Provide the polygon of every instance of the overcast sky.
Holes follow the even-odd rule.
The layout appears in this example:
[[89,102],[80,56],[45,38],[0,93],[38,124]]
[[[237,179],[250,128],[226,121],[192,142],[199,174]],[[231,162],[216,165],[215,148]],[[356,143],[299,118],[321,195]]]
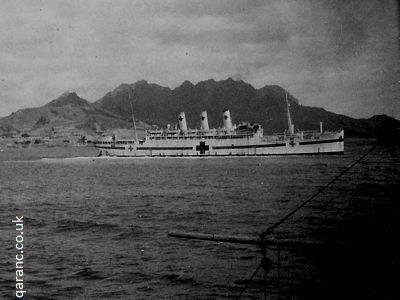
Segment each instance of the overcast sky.
[[52,1],[2,0],[0,6],[0,117],[22,108],[43,105],[66,91],[75,91],[82,97],[93,102],[122,83],[132,83],[142,79],[172,88],[179,86],[186,79],[194,83],[211,78],[221,80],[230,77],[243,80],[258,88],[265,85],[278,84],[286,88],[304,105],[319,106],[331,111],[361,118],[384,113],[400,119],[399,8],[395,0],[355,0],[351,1],[317,0],[288,1],[226,0],[116,1],[84,0]]

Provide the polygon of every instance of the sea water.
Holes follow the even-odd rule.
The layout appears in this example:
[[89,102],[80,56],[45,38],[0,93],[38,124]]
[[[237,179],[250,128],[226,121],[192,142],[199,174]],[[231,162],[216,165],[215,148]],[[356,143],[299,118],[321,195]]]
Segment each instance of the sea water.
[[[12,299],[15,294],[15,226],[11,221],[17,216],[24,215],[24,277],[25,299],[231,299],[237,296],[259,263],[262,256],[257,246],[205,241],[184,240],[166,236],[169,231],[197,232],[255,237],[314,194],[370,148],[373,140],[348,140],[345,155],[219,158],[98,158],[94,147],[34,147],[22,149],[3,149],[0,156],[0,299]],[[399,200],[400,162],[400,148],[378,146],[373,152],[319,196],[277,228],[272,237],[280,239],[303,241],[306,245],[281,249],[279,270],[277,249],[269,248],[266,255],[275,263],[267,273],[267,299],[313,299],[374,297],[378,299],[394,297],[396,281],[390,272],[398,269]],[[264,272],[260,270],[243,295],[243,299],[261,299],[264,286]]]

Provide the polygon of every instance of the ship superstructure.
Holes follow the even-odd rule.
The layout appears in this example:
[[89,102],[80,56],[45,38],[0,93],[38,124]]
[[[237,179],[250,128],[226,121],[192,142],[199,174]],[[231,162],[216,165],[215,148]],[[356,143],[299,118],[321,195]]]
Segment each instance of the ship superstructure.
[[254,123],[241,123],[237,125],[233,124],[229,110],[224,110],[222,114],[223,128],[209,129],[207,111],[202,111],[199,117],[200,129],[188,129],[185,113],[181,112],[178,116],[179,129],[169,127],[162,130],[147,130],[144,139],[138,139],[136,133],[134,139],[118,140],[115,136],[98,141],[95,146],[100,149],[102,155],[128,157],[187,157],[220,156],[257,156],[280,155],[323,154],[337,154],[344,153],[344,133],[343,129],[336,131],[324,131],[320,122],[320,131],[301,131],[295,132],[291,119],[288,100],[286,96],[288,128],[284,133],[264,136],[262,125]]

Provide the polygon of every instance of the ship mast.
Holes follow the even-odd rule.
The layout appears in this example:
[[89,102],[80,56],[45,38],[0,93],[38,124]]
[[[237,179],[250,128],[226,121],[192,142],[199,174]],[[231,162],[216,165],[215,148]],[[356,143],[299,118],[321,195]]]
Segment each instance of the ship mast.
[[293,135],[294,133],[294,124],[292,124],[292,123],[289,107],[290,106],[288,100],[287,96],[287,92],[285,89],[285,96],[287,108],[287,115],[288,127],[288,131],[290,135]]
[[139,141],[138,140],[138,137],[137,132],[135,120],[133,110],[133,105],[131,99],[131,95],[130,91],[131,87],[129,85],[128,87],[128,98],[130,102],[131,111],[133,124],[134,128],[135,138],[135,142]]

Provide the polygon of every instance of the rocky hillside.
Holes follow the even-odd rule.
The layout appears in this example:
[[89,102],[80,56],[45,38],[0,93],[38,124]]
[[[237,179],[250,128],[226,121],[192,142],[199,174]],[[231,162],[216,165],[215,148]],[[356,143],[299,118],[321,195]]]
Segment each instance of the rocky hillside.
[[105,130],[109,128],[131,128],[132,124],[118,116],[108,111],[104,110],[81,98],[75,93],[71,93],[67,92],[43,106],[36,108],[21,109],[7,117],[0,119],[0,133],[4,136],[17,134],[23,132],[39,136],[48,136],[54,134],[61,133],[66,136],[70,134],[94,134]]

